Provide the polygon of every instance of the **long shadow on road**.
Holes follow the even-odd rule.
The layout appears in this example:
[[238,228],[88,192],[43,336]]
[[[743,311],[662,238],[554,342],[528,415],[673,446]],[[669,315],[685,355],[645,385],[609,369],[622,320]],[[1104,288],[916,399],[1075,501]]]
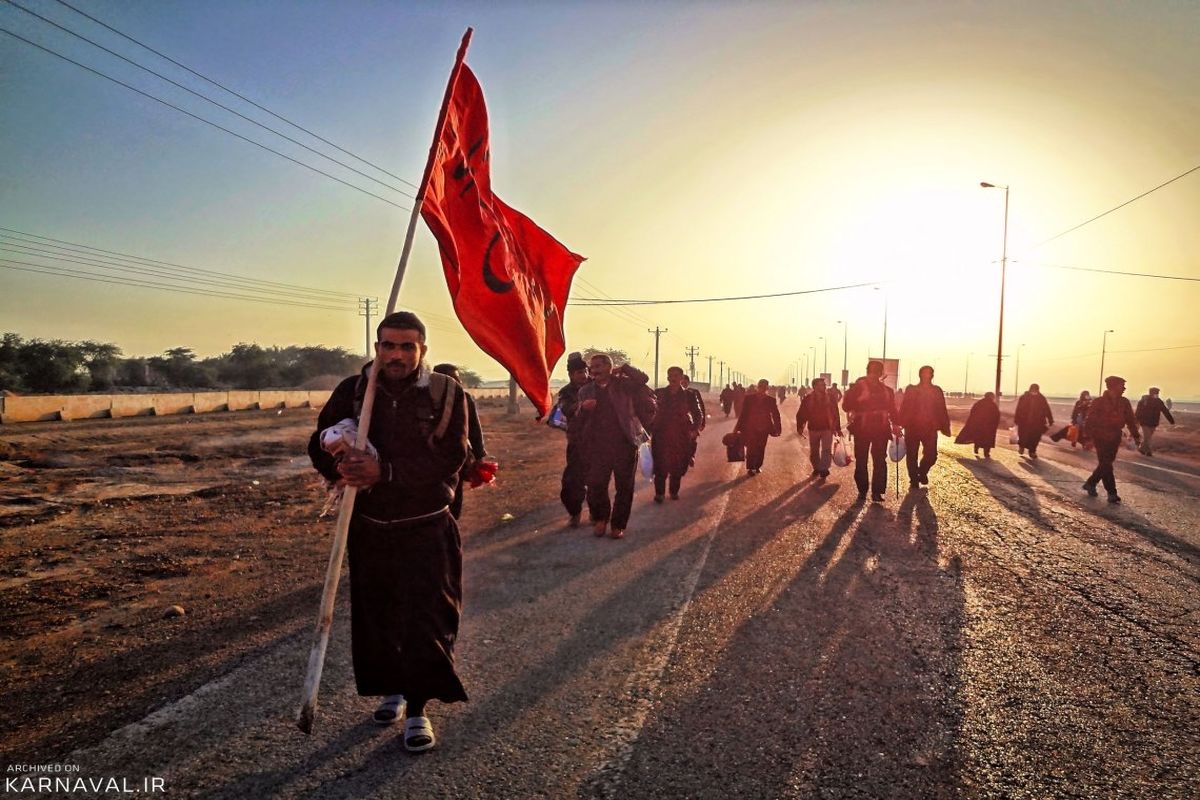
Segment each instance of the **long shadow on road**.
[[[827,791],[837,796],[888,797],[955,797],[961,758],[958,745],[962,721],[960,682],[964,596],[957,560],[940,557],[938,518],[923,491],[907,495],[895,518],[885,506],[853,504],[822,530],[803,525],[783,532],[755,514],[723,533],[722,558],[733,564],[758,560],[740,584],[720,578],[730,568],[719,564],[693,607],[696,617],[719,613],[735,597],[743,598],[743,617],[727,637],[690,636],[669,676],[678,687],[643,732],[620,789],[621,796],[752,797],[816,797]],[[768,560],[754,558],[765,536],[781,537]],[[790,561],[782,554],[789,549],[798,554]],[[784,574],[763,575],[773,566]]]

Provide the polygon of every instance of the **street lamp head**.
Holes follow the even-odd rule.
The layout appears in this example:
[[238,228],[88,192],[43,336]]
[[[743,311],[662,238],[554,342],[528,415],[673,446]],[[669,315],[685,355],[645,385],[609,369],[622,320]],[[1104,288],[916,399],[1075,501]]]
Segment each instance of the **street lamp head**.
[[995,185],[987,182],[981,182],[980,185],[983,188],[995,188]]

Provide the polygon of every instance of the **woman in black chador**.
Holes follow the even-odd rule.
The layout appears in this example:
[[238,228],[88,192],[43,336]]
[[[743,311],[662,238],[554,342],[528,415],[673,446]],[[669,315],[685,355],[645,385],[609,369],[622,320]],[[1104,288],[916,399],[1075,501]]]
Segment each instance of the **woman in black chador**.
[[1037,459],[1037,448],[1042,435],[1047,431],[1054,421],[1047,399],[1040,392],[1039,385],[1035,383],[1019,398],[1014,415],[1014,420],[1017,428],[1019,453],[1024,454],[1027,450],[1031,459]]
[[975,455],[983,448],[984,458],[990,458],[990,451],[995,445],[997,429],[1000,421],[1000,412],[993,393],[989,392],[972,406],[967,421],[954,441],[959,444],[973,444]]

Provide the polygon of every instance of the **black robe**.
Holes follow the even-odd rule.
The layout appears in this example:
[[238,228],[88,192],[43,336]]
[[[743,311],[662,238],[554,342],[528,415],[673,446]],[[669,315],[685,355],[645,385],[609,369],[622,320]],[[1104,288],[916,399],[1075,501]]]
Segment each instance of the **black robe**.
[[985,398],[978,401],[972,406],[967,420],[963,428],[954,440],[959,444],[972,444],[985,449],[995,448],[997,429],[1001,418],[1000,411],[996,403]]

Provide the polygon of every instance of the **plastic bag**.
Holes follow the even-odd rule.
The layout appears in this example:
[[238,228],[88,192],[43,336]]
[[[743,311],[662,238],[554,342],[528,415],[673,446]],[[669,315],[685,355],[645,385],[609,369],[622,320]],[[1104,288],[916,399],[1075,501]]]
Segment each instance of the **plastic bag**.
[[831,452],[831,456],[833,464],[838,467],[846,467],[850,462],[850,460],[844,439],[840,436],[834,436]]
[[906,455],[905,437],[902,435],[898,435],[889,441],[888,448],[888,456],[892,462],[898,462],[904,459]]
[[551,412],[547,420],[547,425],[560,430],[567,430],[567,421],[563,412],[561,406],[556,405]]
[[1019,443],[1019,435],[1016,427],[1014,426],[1009,428],[1009,443],[1014,445]]
[[1070,424],[1067,429],[1066,437],[1070,443],[1074,444],[1078,442],[1079,434],[1079,429],[1077,425],[1073,424]]
[[652,478],[654,473],[654,468],[653,457],[650,444],[647,442],[641,444],[639,448],[639,464],[642,475],[648,479]]

